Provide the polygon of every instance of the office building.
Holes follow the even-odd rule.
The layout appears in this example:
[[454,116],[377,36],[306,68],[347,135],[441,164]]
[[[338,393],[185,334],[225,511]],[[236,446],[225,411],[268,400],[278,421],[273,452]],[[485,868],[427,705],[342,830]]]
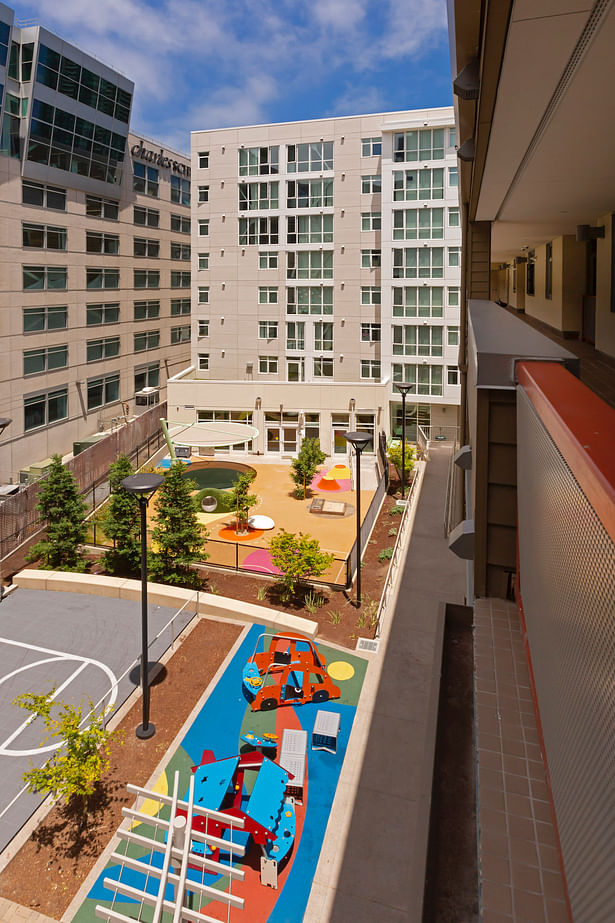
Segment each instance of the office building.
[[235,420],[254,423],[260,434],[251,446],[234,447],[274,455],[293,455],[304,437],[319,437],[323,451],[333,455],[347,452],[343,434],[348,428],[399,435],[401,404],[396,381],[413,385],[408,401],[409,438],[416,439],[416,426],[454,428],[460,391],[457,371],[460,237],[457,183],[456,141],[452,108],[445,108],[192,132],[192,177],[193,322],[192,366],[169,383],[169,417],[176,422]]
[[2,280],[0,295],[0,413],[12,420],[0,443],[0,484],[41,474],[51,453],[70,454],[75,442],[87,442],[89,437],[165,398],[167,378],[186,366],[189,359],[190,317],[190,166],[187,158],[129,130],[134,85],[130,80],[39,26],[17,27],[10,8],[0,4],[0,82],[3,88],[0,154],[0,252]]

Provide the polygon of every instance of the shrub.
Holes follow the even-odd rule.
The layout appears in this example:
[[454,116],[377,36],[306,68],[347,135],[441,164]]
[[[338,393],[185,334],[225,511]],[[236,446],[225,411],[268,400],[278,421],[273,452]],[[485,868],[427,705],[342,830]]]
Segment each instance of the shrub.
[[[402,446],[401,441],[391,444],[387,449],[387,456],[394,466],[398,476],[401,480],[402,459]],[[411,473],[415,464],[415,453],[414,446],[406,442],[405,451],[405,475],[404,479],[406,484],[409,482]]]
[[295,485],[295,496],[299,499],[305,499],[310,484],[316,473],[319,465],[323,463],[326,457],[325,453],[321,450],[319,439],[308,438],[303,440],[297,456],[291,463],[291,477]]
[[46,530],[47,538],[36,543],[31,549],[26,559],[30,562],[43,557],[45,569],[84,572],[86,564],[81,547],[85,540],[87,529],[85,522],[86,506],[80,495],[74,476],[62,463],[61,457],[57,454],[52,457],[52,464],[48,475],[42,483],[36,508],[46,522]]
[[285,596],[289,596],[294,594],[299,587],[303,585],[312,577],[316,577],[324,573],[333,562],[335,556],[321,551],[318,540],[302,533],[295,534],[282,530],[279,534],[273,537],[270,542],[270,550],[272,562],[283,573],[277,578]]
[[381,550],[378,555],[378,559],[381,563],[392,558],[393,552],[393,547],[388,547]]

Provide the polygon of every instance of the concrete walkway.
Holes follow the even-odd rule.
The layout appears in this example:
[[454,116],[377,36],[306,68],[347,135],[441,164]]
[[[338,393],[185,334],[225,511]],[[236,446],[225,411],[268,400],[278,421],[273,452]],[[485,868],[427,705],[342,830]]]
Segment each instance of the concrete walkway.
[[443,513],[451,446],[432,446],[394,606],[389,608],[381,639],[380,652],[371,659],[352,735],[357,744],[354,755],[348,753],[304,922],[349,921],[356,923],[417,923],[421,918],[425,873],[445,603],[464,603],[464,564],[449,552],[443,532]]
[[24,907],[6,899],[0,897],[0,923],[57,923],[52,918],[40,913],[34,909]]

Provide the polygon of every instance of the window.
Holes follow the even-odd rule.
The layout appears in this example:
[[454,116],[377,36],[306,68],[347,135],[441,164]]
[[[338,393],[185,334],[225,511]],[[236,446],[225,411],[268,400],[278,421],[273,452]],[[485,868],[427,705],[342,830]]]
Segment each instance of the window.
[[199,353],[198,356],[198,371],[209,371],[209,354]]
[[86,231],[86,252],[91,253],[97,253],[110,254],[114,255],[119,253],[119,235],[101,233]]
[[316,208],[329,207],[333,205],[333,180],[316,179],[301,181],[287,181],[287,208]]
[[430,209],[429,208],[417,209],[397,210],[393,212],[393,240],[412,239],[442,239],[444,235],[444,210],[440,208]]
[[160,272],[157,270],[133,270],[133,286],[135,289],[148,288],[160,288]]
[[151,330],[149,331],[143,331],[134,334],[133,348],[134,352],[138,352],[159,347],[160,343],[160,330]]
[[313,376],[316,378],[333,378],[333,358],[315,358],[313,362]]
[[209,152],[198,152],[198,166],[203,169],[209,167]]
[[361,194],[381,194],[381,175],[366,175],[361,177]]
[[442,199],[444,195],[444,171],[440,168],[428,169],[397,171],[393,171],[393,201],[414,200],[423,200]]
[[91,289],[101,288],[108,289],[115,289],[119,288],[119,281],[120,273],[119,269],[111,268],[99,267],[97,268],[90,268],[86,269],[86,288]]
[[279,218],[239,218],[239,244],[243,246],[257,244],[275,244],[279,243]]
[[361,250],[361,267],[373,269],[376,268],[380,268],[381,264],[381,249],[375,249],[371,250]]
[[170,288],[189,288],[191,283],[191,275],[190,271],[176,271],[172,270],[170,274]]
[[43,249],[66,250],[67,246],[67,232],[65,228],[34,224],[28,224],[24,223],[22,226],[22,237],[23,247]]
[[276,373],[278,372],[278,358],[274,356],[259,356],[259,373],[267,374]]
[[172,203],[180,204],[187,207],[191,204],[190,181],[189,179],[183,179],[175,175],[171,175],[170,181],[171,191],[170,199]]
[[160,373],[159,362],[155,362],[144,366],[139,366],[134,369],[134,384],[135,392],[140,391],[147,387],[159,387]]
[[66,190],[61,188],[24,180],[22,182],[22,204],[38,206],[60,211],[66,211]]
[[170,333],[170,341],[171,345],[190,341],[191,337],[191,329],[190,325],[183,325],[181,326],[172,327]]
[[552,297],[553,263],[553,247],[552,242],[547,242],[546,247],[545,260],[546,258],[545,273],[545,299],[551,299]]
[[111,220],[119,220],[119,203],[118,201],[90,195],[86,195],[86,216],[105,218]]
[[460,227],[460,213],[459,208],[448,208],[448,223],[449,227]]
[[331,315],[333,311],[333,287],[305,287],[287,287],[287,314],[311,315]]
[[526,283],[526,294],[533,296],[535,295],[535,250],[529,250],[527,256]]
[[424,161],[444,158],[444,129],[419,129],[394,134],[394,162],[409,162]]
[[259,339],[276,339],[278,335],[278,321],[259,321]]
[[376,231],[381,229],[381,212],[369,212],[361,214],[361,231]]
[[198,337],[209,337],[209,319],[203,320],[202,319],[198,321]]
[[454,366],[447,366],[447,385],[459,385],[459,371],[458,367]]
[[366,305],[381,305],[381,290],[380,286],[361,286],[361,304]]
[[397,326],[393,325],[393,355],[430,356],[442,356],[443,328],[427,326]]
[[423,286],[419,287],[394,287],[392,292],[393,298],[393,317],[421,317],[426,318],[443,316],[443,288],[439,286],[433,287]]
[[68,345],[61,345],[24,351],[23,356],[23,375],[26,376],[66,367],[68,363]]
[[202,253],[204,252],[198,254],[198,270],[209,270],[209,253]]
[[448,263],[449,267],[460,267],[460,247],[448,247]]
[[209,304],[209,287],[203,286],[198,286],[198,304]]
[[116,324],[119,320],[119,303],[111,303],[109,304],[90,304],[86,305],[86,326],[95,326],[109,324]]
[[198,185],[198,203],[205,203],[209,201],[209,185]]
[[333,215],[300,215],[300,216],[287,216],[287,244],[320,243],[333,242]]
[[[191,229],[190,217],[172,214],[170,216],[170,231],[179,232],[189,234]],[[200,227],[201,223],[199,220],[199,234],[201,234]]]
[[158,240],[141,238],[134,238],[133,243],[133,251],[135,257],[159,258],[160,245]]
[[288,173],[303,172],[320,172],[333,169],[333,142],[322,142],[316,142],[287,145],[287,167]]
[[279,146],[265,147],[243,148],[239,150],[239,176],[251,176],[273,174],[279,173]]
[[319,322],[314,323],[314,347],[315,351],[333,351],[333,323],[329,322]]
[[88,106],[116,119],[128,123],[132,98],[131,94],[115,84],[101,77],[79,64],[42,44],[39,48],[36,81]]
[[92,410],[119,400],[120,394],[120,377],[118,373],[94,379],[87,380],[87,409]]
[[116,336],[87,341],[86,350],[86,361],[89,363],[103,359],[113,358],[120,354],[120,338]]
[[453,347],[459,345],[459,326],[448,326],[447,329],[447,345]]
[[133,306],[134,312],[134,320],[137,321],[148,319],[155,319],[159,317],[160,313],[160,300],[140,300],[134,302]]
[[134,206],[133,215],[134,224],[144,226],[155,228],[159,227],[160,214],[158,210],[147,208],[140,206]]
[[155,168],[133,161],[133,188],[135,192],[158,198],[159,194],[159,170]]
[[259,253],[259,269],[278,269],[278,251],[268,251]]
[[287,253],[287,279],[316,279],[320,278],[327,279],[333,278],[333,251],[300,251]]
[[23,266],[23,290],[65,290],[67,286],[67,268],[61,267]]
[[380,342],[381,338],[381,325],[378,323],[361,323],[361,342]]
[[382,141],[381,137],[373,137],[369,138],[361,138],[361,145],[362,147],[361,152],[361,156],[381,156],[382,150]]
[[239,210],[277,209],[279,206],[279,182],[256,182],[248,183],[244,182],[239,185]]
[[209,219],[198,219],[198,236],[209,236]]
[[381,376],[381,364],[379,360],[368,360],[362,359],[360,369],[361,367],[360,377],[363,379],[370,379],[379,381]]
[[68,388],[66,386],[30,397],[24,397],[24,430],[28,431],[43,426],[49,425],[60,420],[68,419]]
[[442,366],[423,364],[419,365],[411,364],[393,364],[393,382],[403,382],[415,385],[415,393],[419,395],[430,395],[437,396],[442,395],[443,368]]
[[458,167],[449,167],[448,170],[449,187],[458,187]]
[[170,315],[172,316],[191,315],[191,302],[190,298],[173,298],[170,303]]
[[448,305],[451,307],[459,307],[459,287],[448,287]]
[[457,139],[456,128],[452,127],[448,129],[448,143],[449,147],[454,148],[456,147]]
[[423,248],[393,249],[393,278],[443,278],[443,258],[444,252],[443,248]]
[[67,327],[67,306],[54,306],[44,307],[24,308],[23,313],[23,333],[38,332],[49,330],[64,329]]
[[286,346],[287,350],[303,350],[305,347],[305,322],[288,322],[286,326]]

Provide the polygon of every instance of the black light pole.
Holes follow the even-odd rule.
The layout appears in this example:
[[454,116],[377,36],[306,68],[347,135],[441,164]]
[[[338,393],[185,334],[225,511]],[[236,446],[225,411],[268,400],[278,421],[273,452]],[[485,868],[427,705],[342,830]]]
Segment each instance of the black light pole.
[[364,432],[346,432],[344,437],[348,443],[352,444],[355,450],[356,466],[356,492],[357,496],[356,507],[356,531],[357,535],[356,539],[357,553],[357,607],[361,607],[361,523],[360,490],[361,452],[372,439],[371,434]]
[[149,739],[155,734],[155,725],[149,721],[149,714],[150,696],[148,670],[148,617],[147,594],[147,526],[146,513],[148,502],[164,480],[162,476],[154,474],[135,474],[121,480],[121,486],[138,499],[141,515],[141,543],[142,619],[141,679],[143,704],[142,709],[142,723],[136,729],[136,736],[140,739]]
[[[12,418],[5,418],[1,417],[0,420],[0,436],[5,429],[9,426],[12,421]],[[3,584],[2,575],[0,571],[0,602],[2,601],[4,593],[3,588]],[[0,545],[0,559],[2,550]]]
[[415,386],[412,384],[401,384],[397,383],[396,385],[397,389],[401,395],[402,401],[402,458],[401,481],[401,496],[402,502],[405,498],[405,459],[406,437],[406,399],[408,392]]

